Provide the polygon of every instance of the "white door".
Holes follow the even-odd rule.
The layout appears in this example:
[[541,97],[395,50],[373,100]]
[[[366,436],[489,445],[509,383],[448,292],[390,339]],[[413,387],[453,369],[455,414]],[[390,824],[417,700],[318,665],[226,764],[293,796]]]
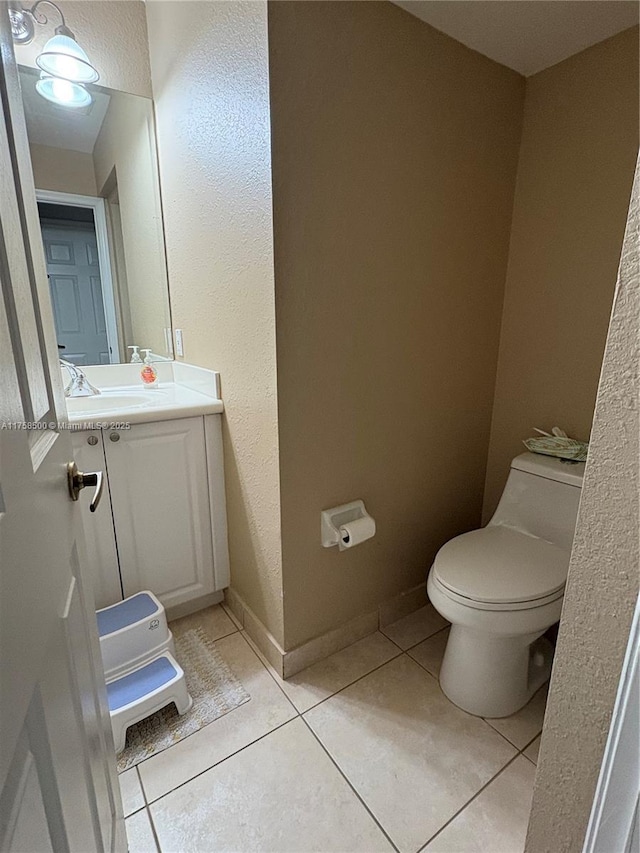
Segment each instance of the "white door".
[[640,622],[640,596],[636,602],[635,612],[619,683],[617,696],[597,787],[582,853],[640,853]]
[[111,360],[108,342],[95,228],[93,224],[77,222],[54,222],[50,220],[41,220],[41,228],[58,344],[64,348],[60,353],[63,358],[80,365],[109,364]]
[[[67,493],[66,468],[72,448],[68,434],[54,423],[64,410],[54,328],[50,307],[18,80],[8,23],[7,6],[0,2],[0,258],[0,424],[0,498],[0,850],[21,853],[48,851],[113,851],[127,849],[116,772],[90,589],[83,582],[84,543],[77,534],[78,510]],[[12,423],[37,425],[35,429],[11,429]]]

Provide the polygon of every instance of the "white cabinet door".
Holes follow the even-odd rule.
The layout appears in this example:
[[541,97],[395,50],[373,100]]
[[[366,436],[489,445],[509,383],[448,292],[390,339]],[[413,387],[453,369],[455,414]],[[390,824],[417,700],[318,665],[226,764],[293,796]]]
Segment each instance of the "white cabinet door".
[[80,514],[87,544],[87,575],[93,587],[96,608],[102,608],[120,601],[123,597],[119,570],[111,505],[110,487],[107,471],[101,430],[71,432],[75,460],[82,472],[104,471],[103,495],[95,513],[90,513],[88,500],[80,501]]
[[174,606],[214,591],[213,557],[204,427],[203,417],[134,425],[128,430],[103,433],[123,591],[128,596],[142,589],[148,589],[155,593],[166,607]]

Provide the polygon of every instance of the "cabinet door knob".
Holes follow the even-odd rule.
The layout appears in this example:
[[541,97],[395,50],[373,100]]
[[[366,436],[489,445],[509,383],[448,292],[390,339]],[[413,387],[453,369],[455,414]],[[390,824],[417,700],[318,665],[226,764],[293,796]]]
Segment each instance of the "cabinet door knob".
[[116,432],[112,432],[109,437],[112,442],[116,442],[120,440],[120,434]]
[[87,438],[87,443],[92,446],[94,446],[98,444],[98,438],[94,435],[92,435]]
[[99,504],[102,495],[103,485],[103,474],[101,471],[88,473],[80,472],[74,460],[68,463],[67,468],[67,476],[69,495],[73,501],[77,501],[79,496],[80,491],[88,486],[95,486],[95,492],[89,508],[91,512],[95,512]]

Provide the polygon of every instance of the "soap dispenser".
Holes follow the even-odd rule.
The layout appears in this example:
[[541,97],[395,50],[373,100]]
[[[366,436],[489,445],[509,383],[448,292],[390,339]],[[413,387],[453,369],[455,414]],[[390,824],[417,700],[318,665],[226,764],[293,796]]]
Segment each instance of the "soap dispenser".
[[144,386],[149,388],[158,386],[158,376],[157,371],[151,362],[150,355],[151,350],[143,348],[143,352],[146,354],[144,360],[144,365],[141,371],[141,378]]
[[140,356],[139,351],[139,347],[134,345],[135,346],[128,346],[128,350],[132,350],[131,360],[130,358],[130,363],[135,364],[142,364],[143,362]]

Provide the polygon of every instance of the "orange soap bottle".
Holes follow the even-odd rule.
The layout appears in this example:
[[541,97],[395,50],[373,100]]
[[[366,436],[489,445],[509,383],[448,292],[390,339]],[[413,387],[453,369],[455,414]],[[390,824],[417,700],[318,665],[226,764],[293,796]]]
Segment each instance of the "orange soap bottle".
[[153,365],[150,358],[151,349],[143,349],[142,351],[146,354],[144,360],[144,365],[141,371],[141,378],[144,386],[148,388],[156,387],[158,384],[158,376],[157,371]]

